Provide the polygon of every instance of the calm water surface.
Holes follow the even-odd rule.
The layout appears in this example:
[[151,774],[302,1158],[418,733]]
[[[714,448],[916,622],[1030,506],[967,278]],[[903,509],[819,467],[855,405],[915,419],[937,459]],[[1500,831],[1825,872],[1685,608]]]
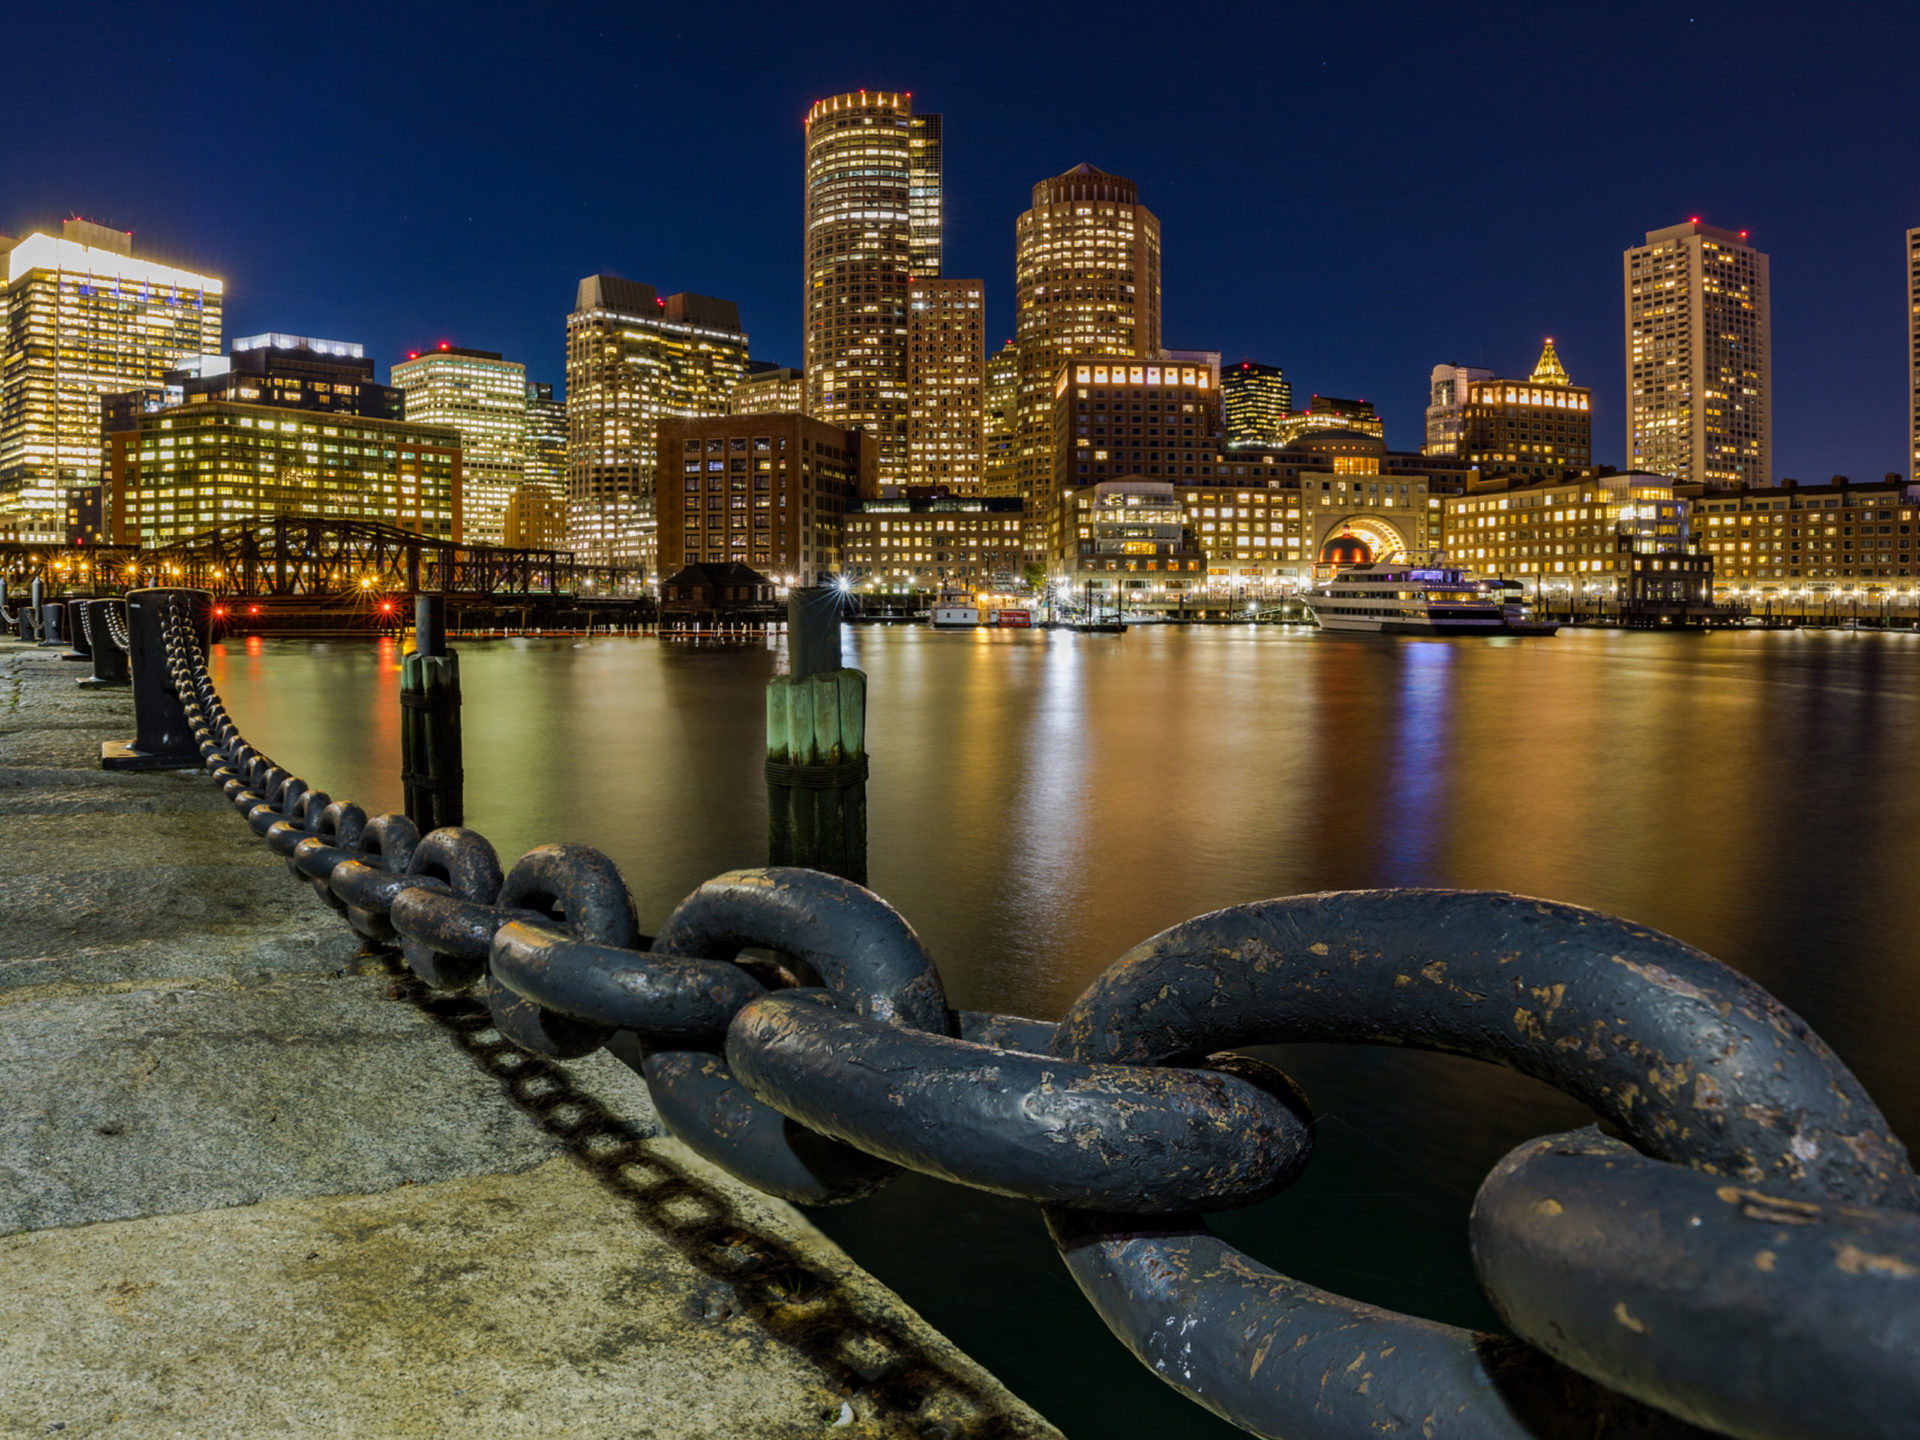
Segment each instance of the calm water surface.
[[[1501,888],[1610,910],[1698,945],[1756,978],[1813,1024],[1862,1078],[1903,1138],[1920,1141],[1920,1074],[1911,1040],[1920,1017],[1920,893],[1920,636],[1806,632],[1680,636],[1578,631],[1533,641],[1389,641],[1280,629],[1161,627],[1114,637],[867,629],[846,635],[846,661],[870,675],[869,883],[914,923],[940,965],[953,1004],[1051,1017],[1131,944],[1194,914],[1243,901],[1322,889],[1406,885]],[[762,692],[784,657],[774,648],[601,638],[462,643],[468,821],[510,859],[543,841],[580,841],[608,852],[627,875],[645,926],[717,871],[766,863]],[[1320,1147],[1303,1183],[1273,1202],[1220,1220],[1218,1228],[1271,1265],[1358,1298],[1465,1325],[1496,1324],[1472,1277],[1464,1224],[1474,1190],[1494,1160],[1523,1138],[1583,1121],[1584,1111],[1542,1085],[1469,1060],[1358,1047],[1289,1047],[1271,1054],[1303,1084],[1320,1115]],[[1030,1207],[911,1179],[864,1203],[814,1216],[849,1251],[1074,1438],[1237,1435],[1157,1383],[1124,1353],[1073,1289]],[[248,737],[319,786],[375,811],[400,808],[396,647],[250,639],[219,647],[214,675]]]

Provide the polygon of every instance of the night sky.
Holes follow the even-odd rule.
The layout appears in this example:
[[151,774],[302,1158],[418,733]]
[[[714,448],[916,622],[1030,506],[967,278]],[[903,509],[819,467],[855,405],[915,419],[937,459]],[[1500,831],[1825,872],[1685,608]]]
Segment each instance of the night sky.
[[9,5],[8,143],[0,151],[0,231],[16,235],[76,212],[135,232],[136,247],[225,277],[228,336],[271,329],[362,341],[384,365],[442,339],[524,359],[533,378],[563,381],[563,321],[579,277],[599,270],[738,300],[756,358],[800,363],[801,119],[813,98],[854,88],[903,89],[946,117],[947,274],[985,277],[995,344],[1012,331],[1013,226],[1035,180],[1085,161],[1134,179],[1163,224],[1165,343],[1282,364],[1302,405],[1311,392],[1374,399],[1397,447],[1418,447],[1429,367],[1450,360],[1523,374],[1551,334],[1575,381],[1595,387],[1595,459],[1618,463],[1623,452],[1620,252],[1647,231],[1694,216],[1751,234],[1772,257],[1776,475],[1873,477],[1905,466],[1904,228],[1920,222],[1920,174],[1911,113],[1920,6],[1701,4],[652,6],[503,4],[201,8],[101,4],[83,29],[66,5]]

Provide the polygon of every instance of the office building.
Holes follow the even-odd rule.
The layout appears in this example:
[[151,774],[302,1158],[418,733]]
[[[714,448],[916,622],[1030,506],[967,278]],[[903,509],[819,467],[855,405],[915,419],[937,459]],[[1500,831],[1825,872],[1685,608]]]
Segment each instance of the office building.
[[377,419],[403,419],[403,399],[397,389],[374,381],[375,364],[359,343],[273,332],[233,339],[225,366],[209,364],[219,356],[190,357],[184,368],[168,375],[169,402],[221,399]]
[[1304,435],[1338,429],[1350,430],[1376,438],[1384,439],[1384,423],[1371,402],[1313,395],[1306,410],[1288,413],[1279,423],[1278,432],[1281,446],[1289,445]]
[[419,534],[457,541],[464,538],[461,509],[461,441],[455,428],[223,400],[203,400],[145,413],[109,437],[108,522],[116,542],[160,546],[227,524],[284,514],[379,522]]
[[1689,500],[1677,494],[1674,482],[1664,475],[1639,472],[1546,481],[1517,475],[1483,481],[1463,495],[1444,498],[1446,545],[1449,558],[1483,573],[1526,583],[1544,601],[1567,602],[1670,599],[1711,600],[1711,563],[1693,543]]
[[1272,448],[1280,445],[1280,424],[1291,410],[1291,387],[1281,368],[1245,360],[1220,370],[1220,383],[1227,448]]
[[749,362],[747,377],[735,385],[730,395],[730,413],[737,415],[769,413],[806,414],[805,376],[801,369],[758,362]]
[[567,544],[566,526],[567,510],[564,489],[541,483],[527,483],[515,487],[509,494],[503,521],[503,545],[513,548],[564,550]]
[[527,435],[527,384],[524,364],[506,361],[499,352],[462,348],[443,342],[431,350],[413,353],[391,367],[391,383],[404,396],[404,412],[409,422],[453,428],[461,437],[463,484],[464,538],[475,543],[497,545],[503,542],[507,502],[514,489],[523,483]]
[[792,577],[792,583],[813,584],[835,577],[841,571],[844,515],[851,502],[876,493],[878,445],[874,436],[794,414],[661,419],[657,441],[660,566],[664,574],[695,563],[738,562],[770,575]]
[[748,342],[734,302],[691,294],[660,297],[652,285],[598,274],[581,280],[567,326],[567,371],[569,548],[590,561],[654,568],[656,558],[655,427],[665,417],[726,415],[734,388],[747,376]]
[[1573,385],[1549,337],[1533,372],[1525,379],[1499,379],[1487,371],[1453,365],[1435,366],[1430,381],[1431,401],[1426,412],[1427,454],[1463,459],[1486,476],[1516,475],[1557,480],[1576,477],[1592,469],[1590,389]]
[[568,433],[565,402],[554,398],[553,387],[549,382],[530,382],[526,386],[526,438],[522,466],[523,483],[547,486],[564,502],[567,488],[567,459]]
[[0,345],[0,516],[13,523],[22,541],[61,543],[66,537],[68,491],[104,479],[102,397],[158,387],[187,357],[220,352],[223,290],[221,280],[135,254],[131,234],[70,218],[57,235],[37,230],[18,240],[0,240],[6,264],[6,333]]
[[985,452],[983,492],[988,496],[1019,498],[1015,461],[1019,380],[1019,353],[1015,342],[1010,339],[986,360],[983,432]]
[[861,588],[895,592],[1011,590],[1022,580],[1024,548],[1022,507],[1016,498],[1001,498],[917,488],[854,502],[846,516],[843,569],[849,582]]
[[977,495],[983,492],[985,457],[984,410],[985,405],[984,288],[981,280],[915,278],[909,285],[908,484],[943,487],[958,494]]
[[1647,234],[1645,243],[1622,254],[1626,342],[1627,458],[1630,467],[1716,488],[1767,485],[1771,480],[1770,282],[1768,256],[1747,244],[1747,236],[1694,220]]
[[1017,491],[1027,503],[1033,558],[1040,559],[1057,509],[1052,448],[1052,415],[1061,362],[1070,355],[1103,355],[1158,361],[1161,345],[1160,230],[1158,219],[1140,203],[1135,182],[1083,165],[1034,185],[1031,208],[1018,218],[1016,233],[1016,341],[1019,357],[1015,458]]
[[1723,592],[1770,598],[1791,595],[1822,597],[1853,588],[1867,594],[1911,593],[1920,574],[1920,541],[1915,532],[1920,489],[1896,474],[1875,482],[1836,482],[1808,485],[1784,479],[1779,486],[1745,487],[1735,490],[1684,484],[1679,492],[1692,498],[1694,536],[1715,560],[1716,581]]
[[805,413],[832,425],[865,429],[877,437],[881,484],[902,484],[908,472],[908,290],[910,278],[932,279],[941,275],[942,127],[939,115],[915,114],[909,93],[862,91],[820,99],[808,112],[805,137],[804,366],[808,397]]
[[1908,473],[1920,477],[1920,227],[1907,230],[1907,285],[1909,356],[1909,438]]

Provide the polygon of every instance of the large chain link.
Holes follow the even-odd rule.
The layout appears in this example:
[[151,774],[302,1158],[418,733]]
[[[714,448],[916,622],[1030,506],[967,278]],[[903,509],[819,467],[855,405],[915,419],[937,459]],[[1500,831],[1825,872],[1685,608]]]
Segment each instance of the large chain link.
[[[1870,1097],[1808,1026],[1752,981],[1678,941],[1599,913],[1492,892],[1384,891],[1316,895],[1236,907],[1178,925],[1131,951],[1091,984],[1059,1024],[950,1010],[937,971],[911,926],[878,896],[844,880],[793,868],[735,871],[703,884],[648,938],[613,862],[583,846],[541,846],[504,870],[484,837],[459,827],[429,833],[317,792],[244,741],[213,686],[181,591],[165,624],[170,672],[208,769],[255,831],[368,939],[394,943],[429,986],[480,989],[500,1034],[526,1050],[563,1059],[608,1047],[643,1075],[666,1126],[697,1151],[763,1191],[814,1204],[865,1196],[904,1169],[1039,1203],[1069,1271],[1116,1335],[1165,1381],[1251,1433],[1300,1440],[1382,1434],[1429,1437],[1684,1437],[1708,1429],[1767,1440],[1920,1436],[1920,1182]],[[1494,1338],[1359,1304],[1275,1273],[1216,1238],[1197,1217],[1271,1196],[1294,1181],[1312,1153],[1312,1112],[1290,1079],[1235,1048],[1300,1040],[1403,1045],[1472,1055],[1547,1081],[1589,1106],[1605,1127],[1529,1142],[1497,1165],[1475,1201],[1471,1238],[1482,1284],[1518,1338]]]

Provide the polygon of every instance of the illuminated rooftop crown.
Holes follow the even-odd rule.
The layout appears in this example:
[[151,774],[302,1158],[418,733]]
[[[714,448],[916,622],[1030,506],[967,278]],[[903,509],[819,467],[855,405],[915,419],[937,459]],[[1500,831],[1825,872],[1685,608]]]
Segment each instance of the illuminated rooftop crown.
[[1549,336],[1530,378],[1533,384],[1560,386],[1569,386],[1571,382],[1568,374],[1557,355],[1553,342]]

